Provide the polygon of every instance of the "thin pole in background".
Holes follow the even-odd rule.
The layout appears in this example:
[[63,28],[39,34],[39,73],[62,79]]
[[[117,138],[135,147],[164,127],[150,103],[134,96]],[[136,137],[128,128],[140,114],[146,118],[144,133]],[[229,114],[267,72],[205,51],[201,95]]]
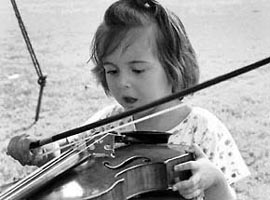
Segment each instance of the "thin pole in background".
[[35,122],[37,122],[39,118],[39,116],[41,105],[42,98],[43,92],[44,87],[46,83],[46,78],[48,77],[43,75],[38,61],[31,43],[27,32],[23,22],[15,0],[11,0],[12,5],[21,31],[25,42],[29,53],[37,74],[38,76],[38,81],[37,81],[40,86],[38,101],[36,109]]

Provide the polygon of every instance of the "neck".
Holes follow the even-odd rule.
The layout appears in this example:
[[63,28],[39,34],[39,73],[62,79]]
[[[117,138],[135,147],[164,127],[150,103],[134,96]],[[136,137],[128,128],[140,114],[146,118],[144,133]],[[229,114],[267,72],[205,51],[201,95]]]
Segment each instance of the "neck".
[[[183,104],[183,106],[177,109],[161,115],[154,117],[138,123],[136,125],[136,129],[139,131],[159,131],[164,132],[168,131],[173,128],[186,118],[189,113],[190,113],[191,109],[189,106]],[[135,115],[133,119],[137,119],[143,116],[152,114],[165,109],[171,107],[175,106],[180,103],[179,100],[176,100],[163,105],[162,107],[157,107],[150,110],[145,113],[139,115]]]

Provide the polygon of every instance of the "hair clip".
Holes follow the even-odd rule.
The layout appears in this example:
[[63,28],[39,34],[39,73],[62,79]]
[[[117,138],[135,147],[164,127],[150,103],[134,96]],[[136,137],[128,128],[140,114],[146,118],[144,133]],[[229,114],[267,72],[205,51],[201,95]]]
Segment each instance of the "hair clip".
[[150,8],[150,6],[148,2],[147,2],[145,3],[144,4],[145,9],[146,8]]
[[158,3],[157,1],[153,0],[137,0],[138,5],[140,5],[145,8],[147,9],[155,7]]

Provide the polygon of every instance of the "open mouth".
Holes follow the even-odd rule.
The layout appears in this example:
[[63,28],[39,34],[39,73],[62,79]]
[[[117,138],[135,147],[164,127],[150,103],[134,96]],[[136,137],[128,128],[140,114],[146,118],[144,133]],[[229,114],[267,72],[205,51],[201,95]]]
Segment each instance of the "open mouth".
[[132,104],[135,103],[138,99],[131,97],[126,96],[124,97],[123,98],[124,102],[128,104]]

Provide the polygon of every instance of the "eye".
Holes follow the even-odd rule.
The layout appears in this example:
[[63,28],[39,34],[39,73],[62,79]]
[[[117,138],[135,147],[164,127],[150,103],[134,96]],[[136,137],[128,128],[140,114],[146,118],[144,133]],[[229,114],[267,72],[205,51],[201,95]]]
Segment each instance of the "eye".
[[111,75],[116,75],[114,74],[118,73],[118,69],[114,67],[107,65],[105,65],[104,68],[105,73]]
[[143,69],[133,69],[132,71],[137,74],[141,74],[142,73],[146,71]]
[[113,75],[117,73],[119,71],[115,70],[112,70],[114,69],[106,70],[105,68],[105,73],[108,74]]

